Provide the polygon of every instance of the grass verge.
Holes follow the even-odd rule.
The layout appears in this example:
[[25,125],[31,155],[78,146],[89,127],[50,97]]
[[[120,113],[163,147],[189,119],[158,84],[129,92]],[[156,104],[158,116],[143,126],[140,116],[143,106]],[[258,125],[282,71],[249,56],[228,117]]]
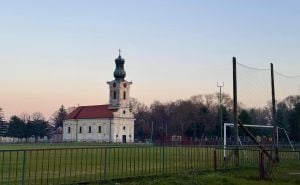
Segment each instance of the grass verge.
[[114,185],[300,185],[300,175],[296,176],[288,176],[288,174],[281,174],[284,176],[271,180],[258,180],[258,173],[257,169],[240,169],[238,170],[233,170],[214,173],[186,174],[179,174],[168,176],[161,176],[147,177],[127,179],[109,181],[101,182],[101,184]]

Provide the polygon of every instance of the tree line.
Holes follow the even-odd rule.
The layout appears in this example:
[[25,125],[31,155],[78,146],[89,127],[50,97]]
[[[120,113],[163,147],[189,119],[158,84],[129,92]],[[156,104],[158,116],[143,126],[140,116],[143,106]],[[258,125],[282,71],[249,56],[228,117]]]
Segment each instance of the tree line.
[[[218,93],[214,94],[200,95],[193,96],[186,100],[180,100],[164,103],[157,101],[153,102],[149,107],[133,98],[132,105],[135,116],[135,138],[142,141],[147,139],[158,140],[162,140],[166,136],[168,140],[173,135],[182,136],[192,140],[197,139],[202,139],[206,137],[221,137],[221,120],[220,111],[222,114],[222,123],[233,123],[233,107],[232,98],[227,94],[221,94],[221,101]],[[290,96],[277,103],[277,108],[276,121],[279,127],[286,129],[291,139],[298,142],[300,141],[300,96]],[[238,105],[238,117],[241,122],[245,124],[250,124],[271,125],[272,123],[271,104],[270,103],[262,108],[247,108],[241,104]],[[261,135],[272,136],[272,129],[259,129],[249,128],[250,131],[254,133],[254,135]],[[233,129],[227,129],[228,136],[233,135]],[[243,136],[244,135],[243,131],[239,131],[239,135]]]
[[5,122],[2,108],[0,106],[0,125],[7,124],[8,124],[8,128],[4,134],[3,135],[3,136],[16,138],[22,139],[26,139],[26,141],[30,138],[34,137],[36,142],[37,142],[39,137],[40,138],[44,138],[45,136],[49,139],[51,138],[53,131],[57,129],[58,127],[62,127],[63,126],[63,122],[68,113],[74,109],[74,107],[66,109],[65,109],[63,105],[59,108],[59,110],[54,112],[52,118],[51,116],[50,120],[46,120],[42,113],[38,112],[36,112],[30,115],[27,113],[22,113],[21,115],[17,116],[18,115],[13,115],[8,121],[8,123]]
[[[131,109],[135,116],[135,137],[137,140],[144,141],[148,139],[157,140],[161,140],[166,137],[169,138],[173,135],[181,136],[192,139],[202,139],[206,137],[221,137],[221,114],[222,116],[222,123],[228,122],[232,122],[233,118],[233,107],[232,98],[227,94],[223,93],[220,100],[219,93],[213,94],[197,95],[185,100],[178,100],[164,103],[157,101],[148,106],[133,98],[131,100]],[[31,115],[24,113],[18,116],[12,116],[8,122],[9,128],[5,135],[18,138],[28,138],[33,137],[37,140],[38,137],[50,137],[54,130],[63,126],[63,122],[68,113],[75,109],[75,107],[65,109],[63,105],[53,114],[50,120],[46,120],[41,113],[37,112]],[[286,129],[291,139],[296,142],[300,142],[300,96],[290,96],[277,103],[276,121],[279,127]],[[245,124],[251,124],[272,125],[271,103],[262,108],[247,108],[239,103],[238,110],[238,117],[241,122]],[[256,135],[272,135],[272,130],[254,129],[250,130]],[[5,123],[2,109],[0,107],[0,124]],[[232,135],[233,130],[228,128],[228,136]],[[244,135],[241,130],[238,135]]]

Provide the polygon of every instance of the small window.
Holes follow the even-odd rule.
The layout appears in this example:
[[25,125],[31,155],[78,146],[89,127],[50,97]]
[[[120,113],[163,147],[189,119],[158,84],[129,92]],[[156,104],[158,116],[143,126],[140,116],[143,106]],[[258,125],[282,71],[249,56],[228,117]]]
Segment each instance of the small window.
[[82,127],[80,125],[79,129],[79,133],[82,133]]
[[91,133],[91,126],[89,126],[89,130],[88,133]]
[[123,94],[123,99],[126,100],[126,91],[124,91]]
[[116,99],[116,91],[114,91],[113,94],[113,98]]
[[68,127],[68,133],[71,133],[71,127]]
[[115,136],[118,138],[118,135]]
[[127,127],[123,126],[123,130],[127,129],[125,128]]
[[123,114],[126,114],[126,111],[124,109]]
[[129,135],[129,138],[131,138],[131,135]]
[[101,126],[98,126],[98,133],[101,133]]

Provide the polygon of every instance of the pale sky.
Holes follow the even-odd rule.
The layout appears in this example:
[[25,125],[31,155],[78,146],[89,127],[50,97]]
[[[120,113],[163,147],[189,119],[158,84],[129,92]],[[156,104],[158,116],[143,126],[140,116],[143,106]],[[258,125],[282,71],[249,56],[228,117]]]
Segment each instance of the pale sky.
[[218,92],[216,81],[225,81],[224,92],[232,94],[232,56],[236,56],[238,62],[255,67],[268,67],[270,62],[273,62],[276,70],[286,74],[300,74],[300,1],[254,0],[250,1],[236,0],[153,0],[149,1],[137,0],[69,0],[27,1],[1,0],[0,5],[0,105],[3,109],[7,119],[14,114],[18,115],[23,112],[32,113],[37,111],[42,112],[47,118],[62,104],[66,106],[104,104],[108,102],[108,88],[107,81],[113,80],[114,62],[120,48],[126,61],[125,68],[127,75],[126,79],[133,82],[131,96],[147,104],[157,100],[164,102],[188,98],[193,95]]

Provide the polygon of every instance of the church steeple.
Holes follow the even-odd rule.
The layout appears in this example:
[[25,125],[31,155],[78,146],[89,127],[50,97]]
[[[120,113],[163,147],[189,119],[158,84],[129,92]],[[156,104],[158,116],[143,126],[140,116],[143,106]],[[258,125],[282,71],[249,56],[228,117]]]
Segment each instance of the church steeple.
[[123,81],[126,75],[126,73],[124,69],[124,66],[125,60],[122,58],[120,52],[121,52],[119,49],[119,54],[118,58],[115,59],[115,61],[116,67],[114,72],[114,76],[116,80]]
[[125,109],[129,109],[129,97],[130,87],[132,83],[125,80],[126,73],[124,69],[124,65],[125,61],[121,56],[120,51],[119,49],[119,55],[115,60],[116,67],[114,73],[114,77],[116,78],[112,81],[106,83],[110,85],[109,86],[110,91],[109,100],[110,108],[113,109],[121,109],[119,108]]

